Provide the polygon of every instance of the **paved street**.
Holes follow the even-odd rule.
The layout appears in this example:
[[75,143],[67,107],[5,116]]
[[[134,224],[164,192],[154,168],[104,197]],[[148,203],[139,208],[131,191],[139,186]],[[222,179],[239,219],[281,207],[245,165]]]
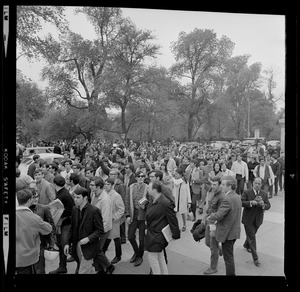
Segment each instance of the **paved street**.
[[[245,236],[244,226],[242,226],[241,238],[235,242],[235,262],[237,275],[251,276],[284,276],[284,193],[280,192],[277,196],[270,199],[271,205],[271,209],[265,212],[263,225],[259,229],[257,235],[257,245],[258,255],[261,263],[261,267],[256,267],[253,262],[251,254],[246,251],[243,247]],[[210,255],[210,251],[203,239],[197,244],[193,239],[190,230],[193,222],[187,220],[187,230],[181,233],[181,239],[172,241],[167,248],[169,274],[188,275],[203,275],[203,271],[209,267]],[[136,267],[128,261],[134,253],[128,240],[127,243],[122,245],[122,260],[116,264],[114,274],[149,274],[149,265],[146,251],[144,255],[144,262],[138,267]],[[215,275],[225,275],[225,266],[223,258],[219,259],[218,271]],[[115,257],[114,243],[112,241],[106,254],[110,261]],[[54,262],[46,262],[46,272],[58,268],[58,260]],[[68,263],[68,274],[74,274],[76,267],[76,262]],[[182,227],[182,220],[179,218],[180,227]],[[201,216],[197,215],[197,219]]]

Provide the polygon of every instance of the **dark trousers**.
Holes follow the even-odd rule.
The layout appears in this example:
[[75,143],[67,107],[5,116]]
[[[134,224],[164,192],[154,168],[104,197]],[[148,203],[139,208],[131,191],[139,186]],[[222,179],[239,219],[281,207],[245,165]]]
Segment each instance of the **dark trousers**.
[[[129,224],[128,229],[128,239],[132,246],[135,254],[137,254],[138,257],[142,258],[144,253],[145,230],[146,228],[145,224],[145,220],[141,220],[133,219],[133,221]],[[139,246],[137,243],[135,234],[137,229],[139,229]]]
[[69,230],[71,225],[64,225],[66,226],[61,226],[61,234],[56,234],[57,241],[57,245],[59,249],[59,266],[62,267],[66,268],[67,266],[67,257],[64,253],[64,249],[63,251],[65,245],[68,244],[68,236]]
[[196,213],[197,201],[197,197],[198,195],[194,193],[193,192],[191,188],[190,187],[191,199],[191,210],[194,216],[195,219],[196,217]]
[[210,263],[210,268],[215,269],[217,269],[218,265],[219,255],[219,243],[214,236],[210,236],[210,229],[209,224],[206,224],[205,235],[205,245],[209,247],[211,252]]
[[125,220],[120,226],[120,236],[122,241],[125,240],[126,241],[125,225]]
[[277,195],[278,193],[278,177],[276,177],[274,181],[274,184],[270,186],[270,196],[272,197],[273,195],[273,190],[275,190],[275,193],[274,194]]
[[232,239],[234,240],[226,240],[226,241],[222,243],[222,250],[225,264],[226,270],[226,275],[235,276],[235,272],[234,253],[234,244],[236,240],[237,239]]
[[[115,247],[115,251],[116,257],[121,257],[122,253],[121,244],[121,238],[119,237],[114,239]],[[107,238],[105,241],[104,245],[103,246],[103,250],[104,254],[106,252],[111,241],[112,240]]]
[[282,177],[283,179],[283,175],[282,172],[279,176],[278,181],[280,190],[281,192],[284,187],[283,186],[282,180],[283,182]]
[[256,246],[256,234],[259,227],[260,226],[256,226],[253,224],[249,225],[244,225],[246,236],[246,240],[244,244],[245,249],[246,248],[250,248],[251,250],[252,256],[254,261],[258,259],[257,251]]
[[243,176],[238,174],[236,176],[237,184],[236,193],[239,195],[241,195],[243,192],[244,191],[245,177],[241,177]]
[[39,261],[34,265],[36,273],[37,274],[45,274],[45,261],[44,252],[45,248],[41,246],[40,248],[40,252]]
[[105,255],[104,247],[108,236],[109,235],[109,231],[107,232],[105,232],[100,239],[100,244],[99,242],[100,247],[100,251],[94,259],[93,261],[95,269],[98,273],[98,271],[106,270],[110,265],[111,264],[108,259]]
[[21,267],[17,267],[16,270],[16,274],[36,274],[36,271],[34,265],[29,265],[31,266]]

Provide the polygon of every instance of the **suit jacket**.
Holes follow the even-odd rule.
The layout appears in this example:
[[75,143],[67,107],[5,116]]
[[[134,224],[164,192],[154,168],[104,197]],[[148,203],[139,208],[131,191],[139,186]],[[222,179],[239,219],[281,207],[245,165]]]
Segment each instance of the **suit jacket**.
[[81,246],[82,252],[85,259],[88,260],[92,259],[99,253],[100,249],[100,237],[104,234],[103,223],[101,213],[97,207],[87,203],[85,209],[83,217],[80,223],[79,220],[79,215],[80,209],[74,205],[72,212],[71,221],[71,225],[68,236],[68,245],[72,244],[72,250],[71,252],[73,257],[78,260],[77,252],[76,251],[77,244],[82,238],[88,237],[90,241],[86,244]]
[[217,220],[216,231],[216,240],[219,242],[224,242],[227,240],[231,240],[240,238],[241,226],[241,218],[242,204],[240,196],[234,191],[230,191],[224,198],[216,213],[212,213],[209,220],[213,221]]
[[259,191],[259,196],[261,196],[265,204],[265,208],[260,207],[254,204],[251,208],[250,201],[254,200],[256,196],[254,192],[253,188],[251,188],[244,191],[241,197],[242,203],[242,207],[244,207],[242,217],[242,223],[245,225],[250,225],[255,224],[258,228],[262,223],[263,222],[264,210],[269,210],[271,206],[266,192],[262,190]]

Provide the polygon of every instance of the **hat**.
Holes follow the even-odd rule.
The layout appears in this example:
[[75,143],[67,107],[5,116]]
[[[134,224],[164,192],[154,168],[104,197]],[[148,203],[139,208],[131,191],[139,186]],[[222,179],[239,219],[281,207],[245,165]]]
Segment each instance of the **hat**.
[[226,180],[227,181],[229,185],[236,185],[237,184],[237,180],[232,176],[224,176],[223,175],[222,180]]
[[118,146],[115,142],[113,145],[113,147],[117,147]]

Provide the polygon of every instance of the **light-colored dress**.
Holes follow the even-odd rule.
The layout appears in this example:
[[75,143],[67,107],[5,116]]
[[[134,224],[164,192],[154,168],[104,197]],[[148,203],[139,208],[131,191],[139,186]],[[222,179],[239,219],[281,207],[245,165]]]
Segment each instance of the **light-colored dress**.
[[172,192],[175,199],[175,206],[174,210],[178,213],[183,214],[188,212],[188,203],[191,203],[191,197],[189,184],[185,182],[182,178],[178,179],[173,178],[174,185],[173,190]]

